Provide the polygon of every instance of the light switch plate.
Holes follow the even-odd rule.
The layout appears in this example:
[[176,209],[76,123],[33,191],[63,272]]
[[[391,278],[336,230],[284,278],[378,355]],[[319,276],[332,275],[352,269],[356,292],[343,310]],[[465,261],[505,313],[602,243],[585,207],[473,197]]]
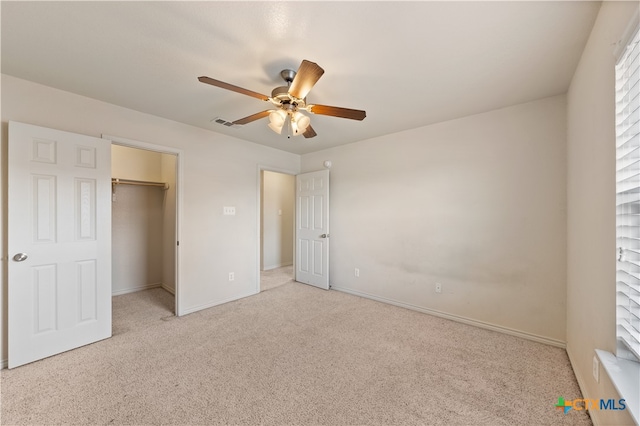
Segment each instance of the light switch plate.
[[235,206],[224,206],[223,209],[223,215],[235,215],[236,211],[235,210]]

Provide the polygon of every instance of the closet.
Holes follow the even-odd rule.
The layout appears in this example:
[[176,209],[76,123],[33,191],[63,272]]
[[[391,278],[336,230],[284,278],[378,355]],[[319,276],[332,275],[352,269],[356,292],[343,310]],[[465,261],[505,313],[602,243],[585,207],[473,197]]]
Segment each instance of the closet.
[[157,287],[160,287],[175,295],[176,166],[175,155],[112,144],[112,292],[114,296]]

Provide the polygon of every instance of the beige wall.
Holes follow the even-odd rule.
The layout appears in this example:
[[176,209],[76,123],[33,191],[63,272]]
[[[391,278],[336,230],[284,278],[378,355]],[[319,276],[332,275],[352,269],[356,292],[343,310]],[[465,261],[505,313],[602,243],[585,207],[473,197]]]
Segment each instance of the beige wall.
[[163,181],[162,168],[162,153],[146,150],[127,147],[113,144],[112,147],[112,177],[115,178],[157,182]]
[[[637,7],[637,2],[604,2],[571,84],[568,94],[568,218],[567,350],[585,397],[596,399],[616,398],[616,393],[604,371],[600,375],[600,384],[596,383],[592,375],[592,360],[597,348],[615,353],[616,340],[615,319],[615,129],[614,125],[615,105],[614,46],[622,35]],[[594,411],[592,415],[596,424],[634,424],[627,412]]]
[[262,201],[261,234],[262,238],[261,269],[266,270],[293,264],[294,220],[294,214],[295,176],[286,174],[267,171],[263,171],[262,188]]
[[112,204],[112,294],[117,295],[128,293],[162,285],[163,281],[163,206],[164,192],[161,188],[144,186],[120,185],[116,188],[116,197]]
[[[559,96],[381,137],[302,156],[302,171],[320,170],[324,160],[331,160],[331,285],[336,288],[501,329],[562,346],[565,341],[566,248],[565,143],[565,96]],[[441,295],[433,291],[436,282],[444,286]],[[360,278],[354,277],[354,268],[360,268]]]
[[[50,88],[2,74],[2,158],[3,196],[2,205],[6,210],[6,154],[7,122],[11,120],[99,137],[104,134],[165,146],[181,151],[182,169],[181,227],[180,232],[179,304],[182,314],[257,293],[258,289],[258,198],[258,164],[275,169],[299,171],[299,156],[244,141],[234,138]],[[2,333],[2,358],[6,361],[6,272],[3,270]],[[236,206],[236,216],[222,216],[222,208],[227,205]],[[228,272],[235,272],[235,281],[228,282]],[[6,242],[6,223],[4,219],[2,240]]]

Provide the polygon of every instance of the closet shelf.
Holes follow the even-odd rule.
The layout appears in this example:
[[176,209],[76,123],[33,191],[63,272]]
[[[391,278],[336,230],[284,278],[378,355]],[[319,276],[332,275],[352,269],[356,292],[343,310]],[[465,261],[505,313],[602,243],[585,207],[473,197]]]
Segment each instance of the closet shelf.
[[143,181],[127,179],[112,178],[112,188],[114,192],[117,185],[122,185],[120,184],[129,185],[149,186],[160,187],[165,190],[169,190],[169,184],[162,182],[157,182]]

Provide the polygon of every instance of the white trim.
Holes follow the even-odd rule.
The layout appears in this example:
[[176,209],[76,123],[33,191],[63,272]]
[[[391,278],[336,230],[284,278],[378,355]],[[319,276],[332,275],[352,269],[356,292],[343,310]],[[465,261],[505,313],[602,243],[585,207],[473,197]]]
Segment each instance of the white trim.
[[163,287],[163,283],[152,283],[154,284],[140,285],[142,286],[131,287],[113,292],[112,291],[112,296],[118,296],[122,295],[155,288]]
[[375,296],[370,294],[333,285],[330,286],[331,289],[370,299],[408,309],[439,317],[466,324],[502,333],[553,346],[566,349],[566,342],[501,326],[460,316],[446,313],[435,310],[406,303],[383,297]]
[[288,262],[284,263],[281,263],[273,265],[265,266],[262,271],[266,271],[275,269],[288,266],[292,266],[293,264],[293,262]]
[[4,360],[0,360],[0,369],[4,369],[8,368],[8,360],[6,359],[2,359]]
[[620,397],[624,399],[628,410],[636,424],[640,423],[640,379],[640,363],[633,361],[622,359],[607,351],[595,349],[597,355],[601,362],[602,367],[606,372],[611,380]]
[[157,152],[169,154],[182,155],[183,151],[179,149],[162,145],[139,141],[111,135],[102,134],[101,137],[103,139],[107,139],[114,143],[121,146],[126,146],[139,149],[144,149]]
[[[261,176],[263,171],[267,171],[290,175],[295,177],[300,172],[259,164],[258,163],[257,170],[257,224],[256,265],[256,283],[255,290],[257,295],[260,291],[261,279],[260,281],[261,264],[260,259],[262,247],[261,232],[261,217],[262,213],[261,208],[261,197],[262,199],[261,188],[262,180]],[[294,254],[296,249],[295,240],[295,221],[294,219],[293,230],[293,246]],[[294,218],[295,216],[295,203],[294,201]],[[292,264],[295,264],[295,256]]]
[[205,304],[199,305],[189,308],[187,308],[182,311],[182,315],[186,315],[192,313],[227,303],[239,300],[243,298],[253,296],[260,293],[258,292],[252,291],[239,296],[235,296],[231,298],[224,299]]
[[[579,388],[583,398],[595,399],[590,396],[587,392],[587,388],[584,379],[580,370],[576,366],[573,360],[575,359],[570,350],[568,346],[566,349],[567,354],[571,367],[574,374],[578,383]],[[601,424],[598,417],[600,410],[586,410],[587,414],[591,420],[592,424],[596,426]]]
[[[567,347],[566,350],[569,361],[573,372],[576,378],[581,393],[584,398],[591,398],[587,393],[587,388],[583,377],[581,373],[580,369],[576,368],[575,364],[573,360],[575,359],[569,347]],[[588,409],[587,411],[591,417],[591,413]],[[591,421],[594,421],[593,417]]]
[[164,284],[161,284],[160,287],[171,294],[175,296],[175,291],[174,289],[169,287]]
[[[181,234],[183,211],[183,184],[184,180],[183,175],[184,171],[183,162],[184,153],[181,149],[123,138],[121,137],[103,134],[101,138],[110,140],[112,144],[140,149],[144,149],[162,153],[176,155],[176,241],[179,242]],[[180,246],[176,245],[175,274],[175,289],[173,293],[175,296],[175,315],[180,316],[186,314],[181,307],[181,296],[180,292],[181,288],[180,284],[181,280],[181,265]]]

